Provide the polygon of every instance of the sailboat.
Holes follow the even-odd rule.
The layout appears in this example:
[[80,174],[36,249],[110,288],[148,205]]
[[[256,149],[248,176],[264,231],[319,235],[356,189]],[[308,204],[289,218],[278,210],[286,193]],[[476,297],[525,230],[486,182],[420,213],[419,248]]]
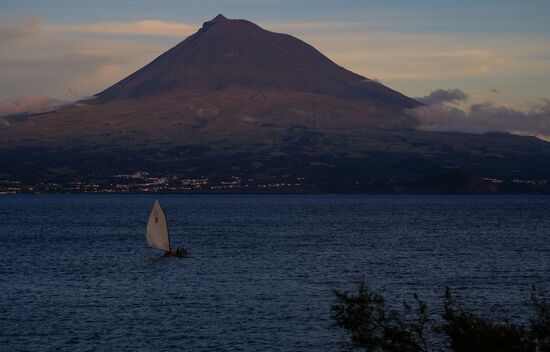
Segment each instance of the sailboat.
[[146,237],[149,247],[158,250],[164,251],[166,255],[182,257],[188,256],[189,254],[186,248],[180,247],[174,251],[171,246],[168,227],[167,218],[165,213],[159,201],[156,200],[148,220],[146,231]]

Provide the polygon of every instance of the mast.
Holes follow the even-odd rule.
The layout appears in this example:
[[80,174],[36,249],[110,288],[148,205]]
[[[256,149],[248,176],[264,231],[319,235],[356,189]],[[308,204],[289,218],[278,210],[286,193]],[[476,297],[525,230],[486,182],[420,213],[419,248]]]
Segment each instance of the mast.
[[[166,221],[166,235],[168,240],[168,244],[169,252],[172,252],[170,236],[169,226],[168,223],[168,219],[166,213],[166,212],[162,206],[161,207],[162,211],[164,214]],[[160,206],[160,203],[159,204]]]

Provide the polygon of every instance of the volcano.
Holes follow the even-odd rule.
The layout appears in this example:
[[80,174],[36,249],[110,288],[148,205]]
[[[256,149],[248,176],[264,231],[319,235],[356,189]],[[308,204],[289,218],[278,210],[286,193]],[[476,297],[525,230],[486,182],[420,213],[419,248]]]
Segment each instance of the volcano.
[[183,94],[194,91],[226,91],[232,89],[241,89],[255,92],[262,91],[268,92],[277,91],[298,92],[343,99],[365,100],[376,106],[398,108],[410,108],[419,104],[415,101],[376,82],[342,68],[305,42],[291,36],[267,31],[253,23],[245,20],[231,20],[219,15],[212,20],[204,23],[199,31],[162,55],[145,67],[97,95],[98,100],[102,102],[124,98],[140,98],[170,94]]
[[289,35],[270,32],[249,21],[228,19],[220,15],[204,24],[198,31],[141,69],[96,95],[93,100],[82,101],[41,116],[40,124],[28,123],[16,124],[11,132],[25,135],[25,143],[66,144],[72,140],[78,145],[87,144],[92,145],[101,144],[134,145],[159,140],[174,141],[178,143],[197,143],[197,134],[203,135],[201,140],[227,139],[229,133],[264,134],[259,130],[268,126],[284,129],[299,126],[318,129],[333,128],[414,127],[417,121],[404,115],[402,110],[418,106],[418,102],[375,81],[349,71],[338,65],[306,43]]
[[[525,189],[512,182],[520,178],[530,185],[550,178],[550,145],[535,138],[498,134],[479,135],[417,131],[417,121],[406,111],[422,104],[377,82],[343,68],[306,43],[289,35],[270,32],[249,21],[228,19],[219,14],[193,34],[139,70],[89,99],[65,106],[49,113],[4,118],[0,130],[0,159],[4,165],[0,178],[29,185],[34,190],[37,184],[100,183],[112,188],[120,174],[154,174],[177,183],[157,190],[181,191],[179,180],[201,179],[199,191],[237,188],[241,191],[258,191],[277,185],[289,186],[292,191],[336,192],[345,191],[357,192],[442,191],[448,192],[493,191]],[[233,180],[248,180],[246,184]]]

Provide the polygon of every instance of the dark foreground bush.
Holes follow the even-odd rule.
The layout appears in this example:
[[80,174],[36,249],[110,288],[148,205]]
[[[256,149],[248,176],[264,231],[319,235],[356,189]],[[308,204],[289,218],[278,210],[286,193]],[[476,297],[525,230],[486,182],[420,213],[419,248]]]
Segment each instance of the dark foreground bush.
[[532,316],[527,326],[510,323],[507,319],[496,321],[480,316],[463,308],[452,295],[450,289],[446,289],[443,305],[443,312],[439,318],[431,319],[426,304],[414,294],[414,305],[405,304],[402,311],[388,309],[382,296],[369,290],[365,283],[360,283],[356,295],[335,291],[337,303],[332,306],[332,315],[334,326],[345,329],[350,335],[352,348],[363,349],[369,351],[381,351],[426,352],[430,351],[483,352],[505,352],[509,351],[550,352],[550,303],[538,294],[534,285],[531,297]]

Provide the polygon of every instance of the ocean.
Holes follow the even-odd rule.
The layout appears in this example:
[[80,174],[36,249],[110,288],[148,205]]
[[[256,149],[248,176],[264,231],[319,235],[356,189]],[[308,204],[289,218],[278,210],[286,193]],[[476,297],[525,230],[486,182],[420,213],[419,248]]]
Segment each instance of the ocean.
[[[2,195],[0,203],[0,351],[339,351],[347,340],[344,332],[331,327],[330,307],[335,301],[333,290],[354,291],[360,280],[384,295],[390,305],[398,307],[415,293],[428,302],[432,313],[440,312],[445,287],[449,286],[465,305],[482,315],[499,316],[504,309],[512,321],[525,322],[529,313],[527,302],[533,283],[550,295],[550,197],[546,196],[339,195]],[[167,212],[173,245],[189,247],[191,258],[164,257],[145,245],[145,225],[155,198],[159,199]]]

